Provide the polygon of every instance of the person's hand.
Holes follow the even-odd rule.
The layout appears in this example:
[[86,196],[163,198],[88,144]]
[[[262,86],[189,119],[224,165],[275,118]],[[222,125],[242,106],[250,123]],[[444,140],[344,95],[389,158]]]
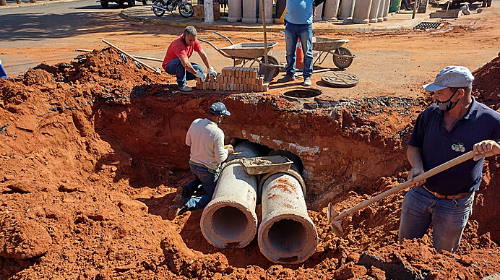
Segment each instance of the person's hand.
[[473,159],[476,161],[480,160],[481,158],[488,157],[495,155],[500,154],[500,145],[498,142],[491,140],[485,140],[475,144],[473,147],[474,153],[476,154]]
[[229,145],[225,145],[224,148],[228,150],[228,154],[232,154],[234,151],[234,149],[232,145],[230,143]]
[[218,76],[217,75],[217,72],[212,68],[214,67],[210,67],[208,70],[208,75],[214,77]]
[[[416,177],[419,175],[424,173],[424,170],[420,168],[416,167],[413,167],[409,172],[407,178],[408,181],[413,181],[415,177]],[[425,178],[424,180],[416,182],[415,182],[410,186],[413,187],[423,185],[425,182]]]
[[205,76],[201,70],[197,70],[196,72],[196,76],[202,80],[203,81],[205,81]]

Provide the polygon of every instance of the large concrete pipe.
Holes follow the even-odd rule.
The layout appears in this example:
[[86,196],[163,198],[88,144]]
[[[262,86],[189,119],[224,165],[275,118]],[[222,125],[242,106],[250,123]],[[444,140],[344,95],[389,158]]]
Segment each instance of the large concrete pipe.
[[324,4],[323,20],[336,20],[337,18],[339,8],[340,0],[325,0]]
[[392,0],[382,0],[385,2],[384,9],[383,17],[383,21],[387,21],[388,19],[388,15]]
[[242,20],[242,0],[229,0],[228,3],[228,16],[227,21],[230,22],[237,22],[241,20]]
[[353,18],[353,22],[356,23],[360,23],[365,24],[369,23],[369,18],[372,1],[373,0],[357,0],[354,12]]
[[257,197],[258,181],[256,177],[248,174],[238,159],[256,157],[260,155],[258,145],[247,141],[238,144],[234,148],[234,153],[228,158],[227,163],[220,175],[212,200],[204,209],[200,222],[201,231],[206,240],[212,245],[218,248],[224,248],[229,247],[238,248],[242,248],[249,244],[254,238],[257,231],[258,218],[255,212]]
[[383,20],[384,9],[386,4],[385,5],[386,0],[380,0],[380,4],[379,9],[377,15],[377,22],[382,22]]
[[[273,0],[264,0],[264,4],[266,20],[266,23],[273,23]],[[262,8],[260,7],[261,1],[259,1],[259,17],[258,22],[261,23],[262,23],[262,14],[261,10]]]
[[340,10],[338,18],[341,20],[346,20],[352,17],[352,12],[353,12],[351,8],[354,1],[355,0],[342,0],[340,4]]
[[256,23],[257,21],[257,0],[245,0],[243,3],[243,15],[242,22],[245,23]]
[[315,14],[316,15],[313,19],[314,22],[319,21],[320,21],[324,18],[322,17],[323,13],[324,3],[322,3],[316,7]]
[[305,200],[305,185],[299,173],[291,169],[289,171],[265,175],[261,180],[262,221],[258,230],[258,242],[261,253],[268,259],[276,263],[289,264],[301,263],[307,259],[315,252],[318,240],[317,232],[313,222],[308,215]]
[[375,23],[377,22],[378,12],[380,7],[381,1],[382,0],[372,0],[372,5],[370,11],[370,18],[369,22],[371,23]]

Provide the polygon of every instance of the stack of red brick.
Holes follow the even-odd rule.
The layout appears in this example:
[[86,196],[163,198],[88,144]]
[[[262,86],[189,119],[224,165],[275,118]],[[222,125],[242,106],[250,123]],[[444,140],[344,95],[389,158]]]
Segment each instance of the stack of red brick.
[[258,68],[242,67],[225,67],[216,77],[210,76],[203,82],[199,77],[196,81],[196,89],[205,90],[233,91],[248,92],[266,92],[269,88],[269,84],[264,82],[263,76],[258,75]]

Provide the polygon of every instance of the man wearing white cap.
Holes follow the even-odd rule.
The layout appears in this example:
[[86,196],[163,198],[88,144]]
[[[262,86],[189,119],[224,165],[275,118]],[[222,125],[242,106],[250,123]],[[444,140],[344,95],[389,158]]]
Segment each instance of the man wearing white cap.
[[482,172],[484,157],[500,154],[500,114],[485,105],[478,102],[471,96],[473,77],[472,73],[466,67],[458,66],[448,66],[439,72],[434,82],[423,86],[425,90],[431,92],[432,96],[436,103],[430,106],[419,115],[408,143],[407,157],[412,167],[408,174],[408,180],[412,181],[415,177],[437,166],[471,150],[477,154],[474,158],[433,176],[424,181],[414,183],[414,187],[407,192],[403,201],[399,232],[399,240],[421,238],[427,231],[431,223],[433,224],[433,246],[439,252],[443,250],[454,252],[458,249],[463,231],[471,213],[474,197],[474,192],[478,190],[482,179]]
[[[210,107],[206,119],[198,118],[194,120],[188,130],[186,137],[186,143],[190,147],[190,168],[195,178],[192,182],[185,186],[177,188],[176,194],[173,205],[169,209],[167,218],[171,220],[184,210],[192,210],[204,208],[210,201],[215,190],[217,180],[219,176],[221,163],[225,161],[229,154],[233,153],[233,145],[224,145],[225,134],[218,126],[225,117],[231,115],[223,102],[215,102]],[[203,189],[203,194],[199,196],[192,196]]]

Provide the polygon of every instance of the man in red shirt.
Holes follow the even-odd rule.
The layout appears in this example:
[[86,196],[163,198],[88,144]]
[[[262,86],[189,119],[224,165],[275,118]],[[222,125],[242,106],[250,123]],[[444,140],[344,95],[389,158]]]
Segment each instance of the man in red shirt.
[[192,80],[198,77],[204,80],[205,78],[203,67],[189,61],[189,59],[194,51],[198,52],[198,53],[206,66],[210,75],[218,75],[210,65],[208,58],[201,46],[200,42],[196,38],[197,32],[194,26],[187,26],[182,35],[171,43],[167,50],[162,66],[165,71],[169,74],[177,76],[177,81],[179,90],[187,92],[192,90],[192,88],[187,86],[186,80]]

